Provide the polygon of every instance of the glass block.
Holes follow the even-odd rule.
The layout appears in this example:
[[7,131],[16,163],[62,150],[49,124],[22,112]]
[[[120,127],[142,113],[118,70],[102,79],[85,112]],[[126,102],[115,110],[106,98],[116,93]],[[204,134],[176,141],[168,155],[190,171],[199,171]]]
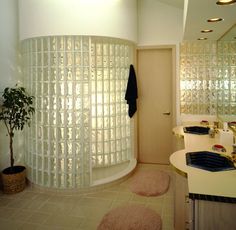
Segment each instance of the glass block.
[[103,70],[101,68],[97,68],[97,77],[96,75],[97,79],[98,80],[102,80],[103,78]]
[[85,94],[89,94],[89,84],[86,82],[84,82],[83,85],[83,92],[84,96]]
[[64,128],[57,128],[57,136],[58,140],[64,140],[65,137],[64,132]]
[[110,138],[110,134],[109,129],[105,129],[104,132],[104,137],[103,141],[108,141]]
[[102,117],[98,117],[97,120],[97,128],[99,129],[103,128],[103,118]]
[[89,54],[87,52],[83,52],[83,66],[89,66]]
[[57,50],[58,49],[60,51],[66,50],[65,49],[64,37],[59,37],[57,42],[58,46]]
[[103,56],[96,56],[96,66],[98,67],[102,67],[103,65]]
[[67,104],[65,106],[67,110],[72,110],[73,108],[73,97],[66,97],[65,103]]
[[63,67],[59,68],[58,69],[58,77],[57,75],[58,80],[62,81],[66,80],[66,77],[65,72]]
[[73,126],[73,114],[71,113],[66,113],[66,121],[67,125],[72,126]]
[[61,110],[65,109],[65,98],[63,97],[59,97],[58,100],[58,109]]
[[[127,142],[130,138],[128,131],[130,127],[126,102],[123,98],[127,82],[128,73],[132,50],[130,45],[122,45],[122,41],[110,38],[79,36],[52,36],[48,37],[30,39],[22,42],[24,73],[27,87],[34,93],[36,98],[35,102],[37,110],[28,133],[26,134],[28,150],[25,158],[30,167],[34,165],[34,171],[30,172],[29,178],[36,184],[58,188],[77,188],[90,185],[90,151],[93,155],[92,167],[100,167],[122,162],[124,153],[129,151]],[[117,138],[124,135],[127,139],[123,145],[124,139],[119,140],[121,151],[116,152]],[[116,113],[120,117],[118,124],[115,117]],[[50,170],[54,173],[46,173]],[[123,128],[119,127],[122,123]]]
[[97,140],[98,142],[102,142],[103,140],[103,131],[101,130],[97,130]]
[[103,115],[105,116],[109,116],[109,105],[104,105],[103,108]]
[[96,98],[96,103],[98,104],[102,104],[103,102],[103,94],[101,93],[97,93]]
[[82,40],[80,36],[76,36],[75,38],[74,36],[74,50],[76,51],[80,51],[81,49],[82,44]]
[[55,37],[51,37],[50,40],[50,50],[55,52],[57,49],[57,38]]

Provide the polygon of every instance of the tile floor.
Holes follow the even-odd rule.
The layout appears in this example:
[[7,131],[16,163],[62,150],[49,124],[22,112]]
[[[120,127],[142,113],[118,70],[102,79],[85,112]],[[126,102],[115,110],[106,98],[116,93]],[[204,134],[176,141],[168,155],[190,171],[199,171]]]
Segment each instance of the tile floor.
[[[22,192],[14,195],[6,195],[0,192],[0,229],[3,230],[72,230],[95,230],[104,214],[113,208],[120,205],[130,203],[140,204],[155,210],[161,215],[163,223],[162,230],[173,230],[173,182],[171,182],[169,190],[166,194],[156,197],[143,197],[130,192],[129,187],[129,182],[132,176],[126,180],[110,187],[91,192],[84,194],[73,195],[63,194],[63,192],[55,193],[42,191],[36,188],[28,187]],[[158,169],[166,171],[171,175],[172,174],[169,166],[150,164],[139,164],[136,170]]]

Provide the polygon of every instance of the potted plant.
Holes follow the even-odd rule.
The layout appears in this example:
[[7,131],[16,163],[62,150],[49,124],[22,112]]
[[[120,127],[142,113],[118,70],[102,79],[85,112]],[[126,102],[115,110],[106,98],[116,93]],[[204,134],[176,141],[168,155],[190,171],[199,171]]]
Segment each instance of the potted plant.
[[24,87],[19,87],[17,86],[13,88],[5,87],[2,97],[3,101],[1,107],[0,118],[4,123],[6,127],[9,138],[10,162],[10,167],[6,168],[2,172],[2,177],[3,189],[4,193],[10,194],[19,192],[24,190],[26,182],[26,168],[23,166],[18,166],[14,165],[13,139],[16,130],[21,130],[21,132],[26,124],[30,125],[30,121],[31,117],[35,111],[33,104],[33,96],[29,96],[26,91]]

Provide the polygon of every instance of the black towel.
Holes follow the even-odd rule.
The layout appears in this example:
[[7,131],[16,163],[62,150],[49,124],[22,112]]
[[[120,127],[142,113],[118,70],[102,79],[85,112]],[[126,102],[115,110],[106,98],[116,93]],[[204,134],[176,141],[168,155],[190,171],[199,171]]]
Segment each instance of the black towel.
[[133,116],[137,109],[136,99],[138,98],[138,93],[136,77],[135,71],[133,65],[130,65],[129,76],[127,86],[125,97],[126,101],[127,99],[127,105],[128,103],[129,107],[128,113],[130,118]]

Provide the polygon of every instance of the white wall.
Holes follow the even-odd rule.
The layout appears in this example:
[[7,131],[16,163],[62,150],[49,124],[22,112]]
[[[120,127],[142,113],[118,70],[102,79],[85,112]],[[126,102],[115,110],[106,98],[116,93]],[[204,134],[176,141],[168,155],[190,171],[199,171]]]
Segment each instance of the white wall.
[[142,46],[151,45],[157,45],[178,44],[182,41],[183,33],[183,9],[182,9],[158,2],[157,0],[138,0],[138,45]]
[[[2,96],[3,89],[8,86],[14,86],[20,79],[19,57],[18,46],[18,7],[17,0],[0,0],[0,29],[1,33],[0,38],[0,71],[1,69],[0,78],[0,93]],[[6,135],[6,129],[1,120],[0,125],[0,171],[4,168],[9,166],[10,162],[9,157],[9,139]],[[17,138],[17,133],[14,144],[15,153],[18,156],[16,161],[23,161],[22,156],[22,148],[23,142],[21,138]]]
[[0,78],[0,92],[2,92],[5,86],[14,85],[18,77],[19,72],[18,59],[18,17],[17,0],[1,0],[0,5],[0,29],[1,33],[0,38],[0,71],[1,69]]
[[182,40],[183,34],[183,9],[182,9],[162,3],[156,0],[138,0],[138,46],[149,46],[172,45],[176,45],[176,114],[176,123],[179,124],[181,123],[180,119],[179,98],[179,45]]
[[19,0],[20,24],[20,40],[32,37],[55,35],[94,35],[121,38],[137,42],[137,1],[135,0],[71,0]]

